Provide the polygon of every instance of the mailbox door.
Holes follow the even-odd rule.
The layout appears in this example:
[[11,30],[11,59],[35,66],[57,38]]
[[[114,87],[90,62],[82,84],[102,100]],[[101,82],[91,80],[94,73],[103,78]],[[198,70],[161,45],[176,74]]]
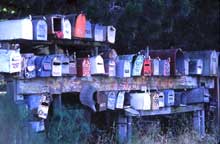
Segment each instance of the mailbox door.
[[83,38],[85,38],[86,30],[86,16],[85,15],[81,13],[82,14],[80,14],[77,16],[74,30],[74,37]]
[[66,39],[71,39],[71,24],[69,20],[68,19],[64,19],[63,30],[63,38]]
[[161,60],[155,59],[154,59],[150,62],[152,62],[151,67],[152,65],[152,75],[154,76],[158,76],[159,74],[159,61]]
[[52,64],[52,76],[62,76],[62,67],[60,58],[55,56],[53,59]]
[[87,20],[86,23],[85,37],[85,38],[92,39],[93,37],[92,30],[92,26],[91,22]]
[[142,74],[142,75],[146,76],[150,76],[152,72],[151,68],[152,68],[151,64],[151,60],[149,59],[145,59],[143,63]]
[[175,101],[175,95],[174,90],[164,90],[165,100],[165,105],[168,106],[173,106]]
[[107,108],[111,110],[115,110],[116,103],[117,93],[116,91],[112,91],[110,92],[106,92],[107,94],[108,99],[107,102]]
[[39,71],[39,76],[42,77],[50,77],[51,76],[52,68],[52,57],[48,56],[44,56],[43,58],[42,56],[42,60],[40,64],[40,69],[38,69]]
[[9,73],[21,72],[21,62],[22,58],[19,52],[17,51],[11,51],[13,52],[9,53],[10,57],[9,69]]
[[77,60],[77,75],[80,76],[90,76],[90,62],[88,58],[84,58],[84,59],[79,60],[79,64]]
[[210,61],[210,75],[217,75],[218,61],[218,56],[216,52],[217,51],[212,51],[211,55],[210,58],[211,56]]
[[69,57],[64,55],[62,57],[62,75],[66,75],[70,74],[70,64]]
[[116,33],[116,28],[112,26],[107,26],[107,41],[110,43],[115,43]]
[[159,65],[159,74],[163,76],[169,76],[170,74],[170,64],[168,60],[160,60]]
[[116,76],[116,64],[114,60],[108,59],[109,60],[104,60],[105,71],[108,76],[112,77]]
[[106,27],[103,26],[99,24],[95,24],[94,33],[94,40],[97,41],[101,41],[102,42],[106,40],[106,37],[105,39],[106,33],[105,35],[106,31]]
[[191,59],[189,63],[189,74],[197,75],[201,75],[203,70],[203,63],[201,59]]
[[140,76],[141,74],[143,65],[144,57],[143,55],[138,55],[134,62],[133,68],[132,71],[132,76]]
[[37,20],[32,20],[33,28],[33,39],[36,40],[47,40],[47,34],[48,30],[47,29],[47,25],[46,21],[42,19],[37,19],[39,20],[35,19]]
[[159,96],[157,92],[153,92],[152,94],[151,92],[151,109],[154,110],[158,110],[159,108]]
[[24,76],[26,77],[24,78],[35,78],[36,76],[36,69],[35,62],[36,56],[34,56],[30,57],[27,61],[27,63]]
[[77,63],[76,59],[75,59],[71,57],[70,56],[69,69],[69,74],[72,75],[76,75],[77,73]]
[[163,92],[159,92],[158,96],[159,98],[159,107],[164,107],[165,105],[165,97]]

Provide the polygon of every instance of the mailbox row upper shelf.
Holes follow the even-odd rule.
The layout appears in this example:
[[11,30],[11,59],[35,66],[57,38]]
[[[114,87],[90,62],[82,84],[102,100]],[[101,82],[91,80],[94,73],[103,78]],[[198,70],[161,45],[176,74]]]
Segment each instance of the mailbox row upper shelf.
[[143,51],[137,54],[129,55],[119,55],[112,49],[102,55],[97,55],[90,57],[76,58],[76,53],[70,56],[63,54],[58,54],[42,56],[37,56],[32,53],[24,54],[21,55],[18,49],[16,50],[0,49],[0,72],[7,73],[11,73],[20,72],[22,77],[23,75],[25,78],[44,77],[56,76],[73,75],[81,76],[100,75],[107,75],[111,77],[120,77],[143,76],[171,76],[192,75],[215,76],[217,75],[218,63],[218,55],[216,51],[190,52],[184,54],[181,49],[162,50],[160,51],[152,50],[147,54]]
[[56,37],[54,38],[63,39],[68,39],[77,38],[88,39],[96,41],[103,42],[115,43],[116,32],[116,28],[113,26],[106,26],[99,24],[93,24],[88,20],[87,20],[85,15],[81,13],[82,14],[76,15],[77,14],[65,15],[60,15],[40,16],[36,16],[28,18],[21,19],[15,20],[11,20],[1,21],[0,24],[0,40],[22,39],[33,40],[47,40]]

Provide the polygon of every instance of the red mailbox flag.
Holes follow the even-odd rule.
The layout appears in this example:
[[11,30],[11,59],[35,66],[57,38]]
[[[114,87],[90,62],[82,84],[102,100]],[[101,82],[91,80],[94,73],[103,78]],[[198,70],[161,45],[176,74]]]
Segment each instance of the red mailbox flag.
[[81,13],[81,14],[78,15],[76,20],[74,33],[74,37],[83,38],[85,38],[86,30],[86,16],[85,15]]

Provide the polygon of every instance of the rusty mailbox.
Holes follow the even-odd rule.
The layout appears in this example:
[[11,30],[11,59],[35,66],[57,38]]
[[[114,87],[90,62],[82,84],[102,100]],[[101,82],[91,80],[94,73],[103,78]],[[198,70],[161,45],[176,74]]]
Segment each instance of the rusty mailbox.
[[77,76],[90,76],[90,70],[91,66],[89,58],[78,58],[77,61]]
[[107,110],[107,100],[108,98],[105,92],[96,92],[95,95],[95,99],[96,103],[95,106],[97,111],[103,111]]
[[21,55],[19,51],[19,49],[15,50],[5,49],[0,49],[0,74],[1,72],[6,73],[12,73],[21,72],[21,65],[22,59]]
[[42,19],[38,18],[40,19],[36,18],[38,19],[32,19],[33,29],[33,39],[36,40],[47,40],[48,32],[48,27],[46,22],[45,17],[40,18]]
[[106,41],[106,35],[107,31],[106,33],[107,29],[106,31],[106,26],[104,26],[100,24],[95,24],[94,27],[94,40],[97,41],[102,42]]
[[203,71],[203,63],[202,59],[190,59],[189,64],[189,74],[194,75],[201,75]]
[[105,70],[106,74],[110,77],[112,77],[116,76],[116,64],[115,60],[111,59],[105,59],[104,62]]
[[23,60],[23,69],[22,67],[23,71],[21,73],[21,77],[27,78],[27,79],[31,78],[35,78],[36,76],[36,69],[35,62],[36,56],[32,53],[28,53],[26,54],[22,54]]
[[69,57],[69,74],[72,75],[76,75],[77,73],[77,65],[76,54],[74,51],[74,54],[70,56]]
[[116,28],[113,26],[107,26],[107,42],[111,43],[115,43],[116,33]]
[[187,55],[188,55],[190,59],[201,59],[203,62],[202,75],[207,76],[215,76],[217,75],[218,63],[218,55],[216,51],[214,50],[210,50],[206,51],[192,51],[187,53]]
[[139,54],[133,57],[133,65],[132,72],[132,76],[141,76],[141,74],[143,66],[144,59],[144,55]]
[[157,92],[151,92],[151,96],[150,94],[151,98],[151,109],[154,110],[158,110],[160,106],[159,105],[159,93]]
[[56,14],[54,15],[52,15],[46,16],[46,20],[48,25],[48,35],[51,36],[58,38],[63,38],[64,36],[63,30],[64,24],[64,16]]
[[166,59],[170,58],[170,74],[173,75],[185,75],[184,72],[185,74],[184,66],[184,62],[185,56],[182,50],[180,49],[168,49],[166,50],[150,50],[150,55],[152,58],[156,58],[159,57],[161,59]]
[[165,102],[165,106],[173,106],[175,102],[175,94],[174,90],[164,90]]
[[91,66],[90,71],[91,75],[100,74],[105,74],[104,63],[104,62],[103,58],[99,55],[95,56],[94,56],[90,58],[90,62]]
[[168,59],[164,60],[160,60],[159,63],[159,75],[164,76],[170,76],[170,60]]

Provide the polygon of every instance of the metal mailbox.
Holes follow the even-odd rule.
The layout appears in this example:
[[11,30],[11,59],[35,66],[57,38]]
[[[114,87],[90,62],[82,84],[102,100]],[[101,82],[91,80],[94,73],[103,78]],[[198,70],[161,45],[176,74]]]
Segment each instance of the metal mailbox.
[[24,39],[33,40],[33,26],[31,20],[32,19],[25,18],[27,19],[11,20],[1,21],[0,24],[0,40],[4,40],[19,39]]
[[30,121],[29,123],[31,127],[34,132],[43,132],[45,129],[45,125],[43,120],[39,121]]
[[165,107],[165,97],[163,92],[158,92],[159,102],[159,107]]
[[86,22],[85,38],[90,39],[94,38],[93,37],[92,29],[92,25],[90,21],[88,19]]
[[116,63],[116,76],[119,77],[130,77],[131,75],[131,63],[127,60],[118,60]]
[[188,55],[190,59],[200,59],[204,62],[203,63],[202,75],[207,76],[215,76],[217,75],[218,63],[218,55],[216,51],[214,50],[209,50],[207,51],[196,51],[188,52],[187,55]]
[[36,69],[35,62],[36,56],[32,53],[28,53],[30,54],[24,54],[22,55],[23,59],[23,72],[20,73],[22,73],[22,77],[29,78],[27,79],[31,78],[35,78],[36,76]]
[[36,40],[47,40],[48,32],[48,27],[46,22],[45,19],[41,18],[43,19],[34,19],[32,20],[33,28],[33,39]]
[[70,15],[65,15],[65,19],[68,19],[70,21],[71,27],[71,37],[74,37],[74,32],[76,20],[77,14],[68,14]]
[[92,74],[90,75],[101,74],[105,74],[104,63],[104,62],[103,58],[99,55],[95,56],[90,58],[91,69],[90,67],[91,70],[90,73]]
[[151,66],[152,75],[154,76],[158,76],[159,74],[159,61],[161,60],[157,59],[153,59],[151,60],[151,64],[152,68]]
[[116,33],[116,28],[113,26],[107,26],[107,42],[111,43],[115,43]]
[[145,76],[151,76],[152,72],[152,68],[151,59],[147,58],[145,58],[143,64],[142,71],[142,75]]
[[159,95],[158,94],[160,93],[156,92],[151,92],[151,96],[150,94],[151,98],[151,109],[154,110],[158,110],[159,108]]
[[138,55],[134,57],[133,60],[134,61],[133,64],[132,72],[132,76],[141,76],[142,69],[144,60],[144,56],[142,55]]
[[33,114],[37,114],[37,110],[39,105],[40,105],[40,101],[41,97],[40,95],[30,95],[26,97],[26,101],[29,109],[32,113]]
[[107,31],[106,33],[106,27],[102,25],[98,24],[95,24],[94,29],[94,40],[97,41],[103,42],[106,41],[106,35]]
[[137,110],[150,110],[151,108],[151,101],[150,92],[147,92],[143,93],[130,93],[131,99],[131,107],[132,107]]
[[78,58],[77,61],[77,76],[90,76],[90,68],[91,66],[89,58]]
[[164,76],[170,76],[170,62],[167,58],[167,60],[160,60],[159,63],[159,75]]
[[185,59],[184,62],[184,75],[189,75],[189,62],[190,60],[189,59]]
[[112,77],[116,76],[116,65],[115,60],[111,59],[105,59],[104,62],[105,70],[106,74],[110,77]]
[[71,28],[71,24],[69,20],[70,19],[64,19],[63,24],[63,29],[62,27],[63,34],[63,38],[66,39],[71,39],[72,37]]
[[4,49],[0,49],[0,74],[1,72],[4,73],[12,73],[21,72],[21,65],[22,59],[21,55],[19,51],[19,49],[15,50]]
[[81,38],[85,38],[86,32],[86,16],[82,13],[78,15],[76,19],[74,31],[74,37]]
[[58,56],[54,56],[52,60],[52,76],[62,76],[62,65],[61,58]]
[[161,59],[166,59],[170,58],[170,74],[173,75],[184,75],[184,62],[185,56],[182,50],[180,49],[169,49],[165,50],[150,50],[150,55],[152,58],[156,58],[159,57]]
[[49,15],[51,16],[46,16],[46,20],[48,25],[48,35],[53,36],[55,36],[57,38],[63,38],[64,36],[63,30],[64,26],[64,16],[60,15]]
[[62,71],[62,75],[69,75],[70,73],[70,60],[69,56],[65,55],[61,55]]
[[125,92],[123,91],[122,91],[118,92],[118,93],[116,101],[116,108],[119,109],[123,109],[124,105],[124,100]]
[[108,98],[107,103],[107,108],[111,110],[115,110],[116,102],[117,95],[117,91],[109,91],[111,92],[106,92]]
[[194,75],[201,75],[203,71],[203,63],[202,59],[190,59],[189,64],[189,74]]
[[38,77],[50,77],[52,72],[52,62],[53,56],[38,56],[35,60],[36,69],[36,73]]
[[77,64],[76,55],[74,52],[74,55],[69,57],[69,74],[72,75],[76,75],[77,73]]
[[165,102],[165,106],[173,106],[175,102],[175,94],[174,90],[164,90]]
[[95,99],[96,103],[95,107],[96,105],[96,110],[99,111],[103,111],[107,110],[107,98],[108,100],[106,93],[104,92],[96,92]]
[[37,111],[38,117],[43,119],[47,119],[48,114],[49,110],[50,103],[50,99],[49,95],[43,94],[41,97],[39,106],[38,107]]
[[193,89],[189,91],[184,92],[183,95],[185,95],[187,102],[187,104],[204,103],[204,102],[208,103],[209,102],[210,94],[208,90],[209,89],[203,88],[195,88],[197,89]]

